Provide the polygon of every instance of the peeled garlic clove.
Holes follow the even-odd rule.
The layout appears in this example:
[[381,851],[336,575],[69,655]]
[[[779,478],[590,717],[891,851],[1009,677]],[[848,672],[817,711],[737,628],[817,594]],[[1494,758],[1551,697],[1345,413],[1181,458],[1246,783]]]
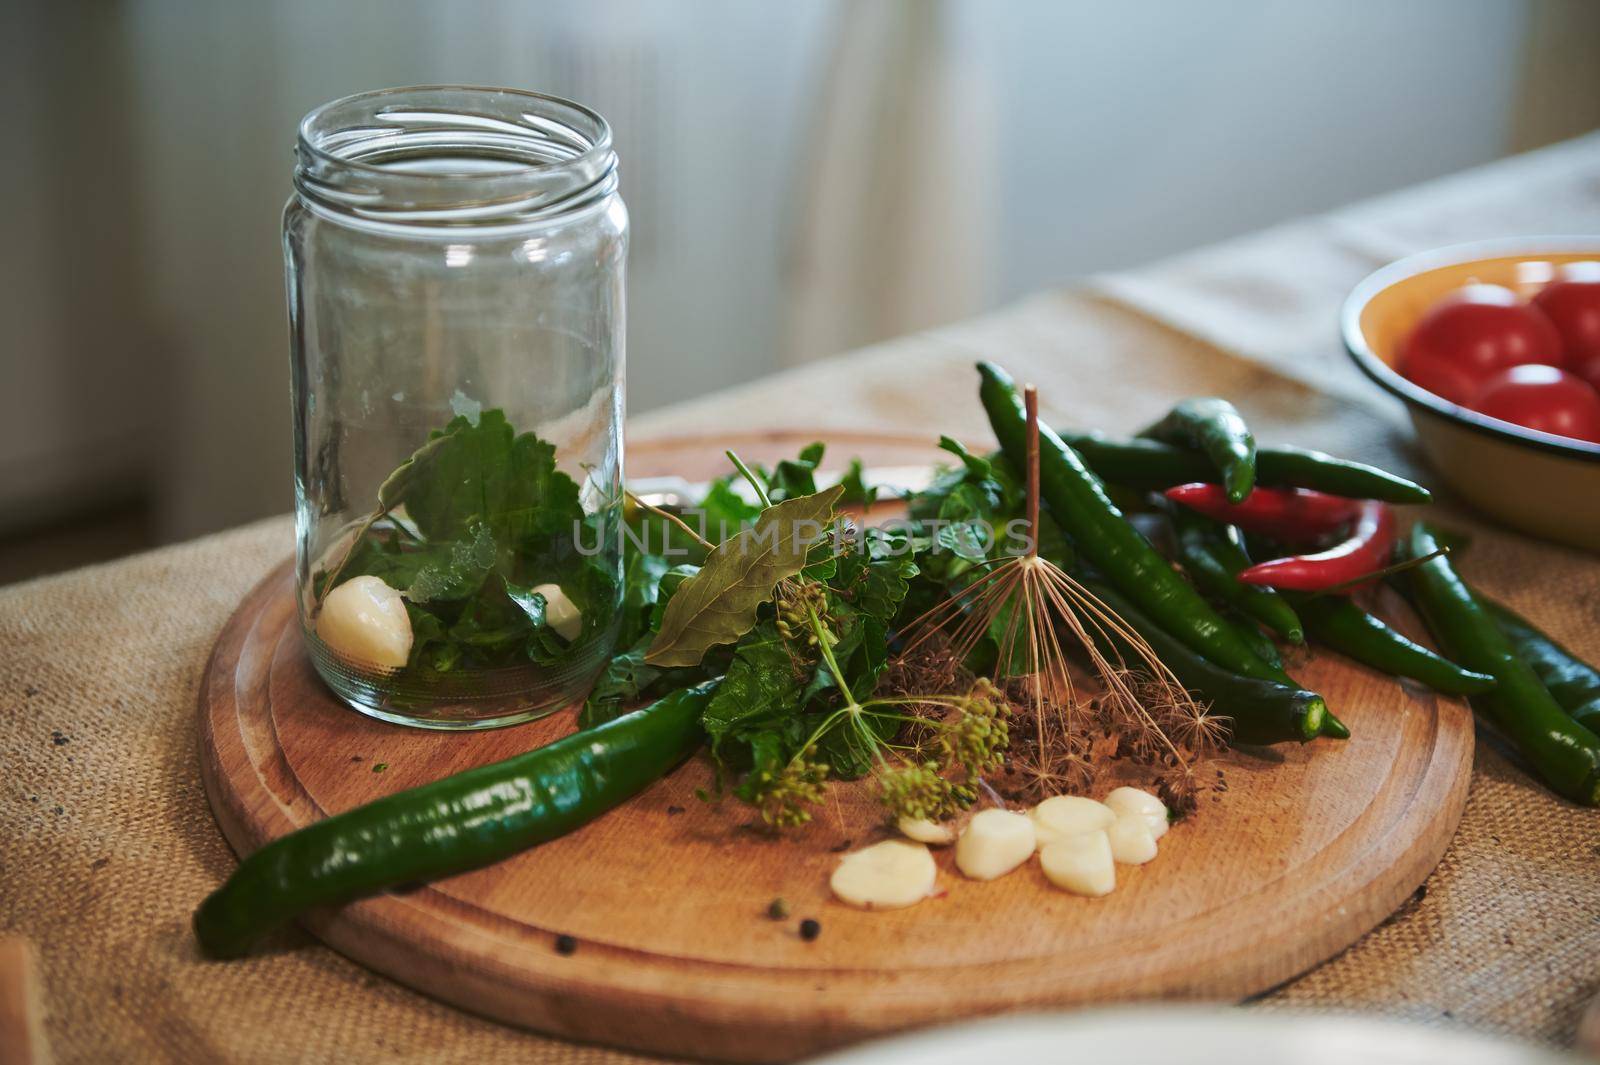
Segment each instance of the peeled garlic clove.
[[926,819],[916,819],[903,816],[897,820],[897,827],[900,832],[911,840],[935,846],[946,845],[954,841],[955,835],[950,826]]
[[1106,830],[1095,830],[1048,843],[1040,851],[1042,871],[1052,884],[1072,893],[1089,897],[1103,897],[1115,889],[1115,872],[1113,854]]
[[933,893],[937,870],[932,855],[922,843],[896,839],[881,842],[844,856],[830,878],[830,889],[842,902],[864,909],[889,909],[910,906]]
[[961,872],[971,878],[981,880],[995,879],[1011,871],[1027,861],[1035,849],[1036,838],[1033,820],[1026,815],[999,809],[987,809],[975,815],[957,840],[955,860]]
[[1142,816],[1125,814],[1118,817],[1106,832],[1114,860],[1121,864],[1143,864],[1153,859],[1157,853],[1157,845],[1146,820]]
[[1167,808],[1158,797],[1143,790],[1125,786],[1114,789],[1104,800],[1104,805],[1110,808],[1116,815],[1137,814],[1145,819],[1154,838],[1159,840],[1166,832],[1169,826]]
[[315,626],[318,637],[339,657],[351,663],[386,670],[405,667],[413,642],[413,632],[401,593],[376,576],[364,575],[352,578],[338,585],[327,594]]
[[1033,808],[1029,814],[1034,824],[1038,842],[1041,847],[1067,837],[1109,828],[1117,816],[1112,810],[1102,803],[1079,796],[1057,796],[1046,800]]
[[539,594],[545,599],[545,623],[566,641],[571,642],[582,633],[582,615],[580,611],[558,584],[546,583],[532,587],[529,592]]

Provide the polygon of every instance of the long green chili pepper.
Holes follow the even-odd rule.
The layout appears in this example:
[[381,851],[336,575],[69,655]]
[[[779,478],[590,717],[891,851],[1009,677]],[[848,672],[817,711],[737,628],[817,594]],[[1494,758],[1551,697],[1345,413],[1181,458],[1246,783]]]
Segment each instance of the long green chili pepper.
[[1250,493],[1256,481],[1256,447],[1253,435],[1236,409],[1225,400],[1215,397],[1199,397],[1182,400],[1165,416],[1142,432],[1140,436],[1202,452],[1224,486],[1229,502],[1241,503]]
[[[1351,498],[1374,499],[1397,504],[1424,504],[1432,498],[1427,488],[1376,467],[1337,458],[1319,451],[1289,447],[1257,447],[1255,457],[1256,483],[1263,486],[1302,487]],[[1160,490],[1182,484],[1198,482],[1220,483],[1220,475],[1203,454],[1150,439],[1115,439],[1100,433],[1061,433],[1062,439],[1080,453],[1087,467],[1108,482],[1150,490]]]
[[[1555,700],[1530,664],[1521,659],[1489,610],[1454,570],[1448,556],[1438,556],[1409,570],[1409,582],[1427,622],[1446,653],[1466,667],[1496,677],[1494,689],[1472,697],[1472,701],[1525,756],[1542,779],[1556,792],[1585,805],[1600,805],[1600,736],[1572,720]],[[1410,557],[1418,559],[1440,548],[1436,536],[1424,522],[1412,528],[1409,544]]]
[[1464,669],[1405,636],[1354,604],[1348,596],[1291,596],[1309,634],[1316,642],[1385,673],[1415,679],[1443,693],[1454,695],[1471,695],[1486,691],[1495,685],[1494,677]]
[[1237,574],[1252,564],[1234,530],[1181,507],[1166,507],[1167,515],[1173,530],[1178,556],[1190,578],[1203,593],[1234,608],[1294,643],[1304,643],[1303,628],[1293,609],[1279,593],[1271,589],[1245,584],[1236,580]]
[[1600,734],[1600,672],[1508,607],[1478,595],[1479,600],[1494,618],[1501,631],[1506,635],[1519,657],[1529,664],[1558,704],[1579,724]]
[[[1084,557],[1160,625],[1198,653],[1229,670],[1272,682],[1291,683],[1282,670],[1266,663],[1125,518],[1107,498],[1100,483],[1070,448],[1046,426],[1040,426],[1040,487],[1044,504]],[[990,362],[977,364],[982,380],[980,396],[1005,457],[1018,472],[1026,468],[1027,430],[1023,405],[1008,374]]]
[[[1288,741],[1304,742],[1326,733],[1327,707],[1321,695],[1278,682],[1241,676],[1213,664],[1161,628],[1116,590],[1101,580],[1080,578],[1087,588],[1144,640],[1184,687],[1211,704],[1217,713],[1230,718],[1233,738],[1242,743],[1267,744]],[[1092,631],[1097,642],[1115,649],[1125,660],[1136,661],[1125,642],[1113,636]]]
[[715,681],[670,694],[653,704],[588,731],[573,734],[533,751],[405,791],[326,819],[271,842],[244,860],[228,881],[204,900],[194,915],[194,929],[202,950],[213,957],[233,957],[244,953],[260,937],[312,907],[343,902],[399,885],[437,878],[483,866],[572,831],[643,790],[691,754],[704,739],[700,721]]
[[1254,620],[1231,608],[1224,608],[1220,613],[1258,657],[1275,668],[1282,669],[1283,663],[1281,654],[1269,635],[1262,631]]

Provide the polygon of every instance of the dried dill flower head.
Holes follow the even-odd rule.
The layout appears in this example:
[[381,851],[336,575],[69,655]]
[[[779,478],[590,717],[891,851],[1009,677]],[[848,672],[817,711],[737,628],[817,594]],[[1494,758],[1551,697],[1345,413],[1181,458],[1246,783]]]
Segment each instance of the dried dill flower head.
[[1192,767],[1186,764],[1170,766],[1157,780],[1157,794],[1173,813],[1181,816],[1194,811],[1197,807],[1199,786]]
[[1197,760],[1214,756],[1227,746],[1231,733],[1228,719],[1213,712],[1210,705],[1194,703],[1184,707],[1174,709],[1167,717],[1166,726],[1169,733],[1177,744],[1184,748]]
[[937,763],[930,761],[883,769],[877,775],[881,800],[892,816],[921,820],[938,820],[965,804],[952,781],[941,775]]
[[825,762],[815,761],[815,748],[807,748],[778,770],[758,769],[751,773],[744,786],[748,789],[750,801],[760,810],[763,821],[775,828],[793,828],[807,823],[811,817],[811,807],[823,801],[829,767]]

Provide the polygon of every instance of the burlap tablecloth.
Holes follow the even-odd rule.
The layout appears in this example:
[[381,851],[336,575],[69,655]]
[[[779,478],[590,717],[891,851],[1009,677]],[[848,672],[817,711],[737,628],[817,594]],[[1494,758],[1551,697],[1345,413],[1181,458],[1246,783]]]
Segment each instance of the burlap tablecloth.
[[[209,813],[196,765],[195,697],[206,656],[221,625],[245,591],[292,548],[290,522],[278,518],[124,561],[0,590],[0,930],[23,933],[40,948],[50,1038],[60,1060],[608,1062],[639,1059],[512,1030],[422,998],[314,944],[226,965],[199,961],[187,929],[190,910],[235,864]],[[1220,393],[1237,399],[1265,441],[1294,441],[1420,474],[1401,412],[1351,375],[1338,351],[1334,314],[1345,291],[1374,265],[1401,253],[1462,239],[1534,232],[1600,232],[1600,139],[1591,138],[1408,193],[1112,278],[1083,291],[1044,295],[988,318],[883,345],[637,420],[633,436],[747,427],[897,428],[985,437],[970,361],[979,352],[1038,382],[1051,418],[1063,422],[1130,430],[1185,394]],[[1414,901],[1343,954],[1260,1000],[1262,1007],[1358,1008],[1565,1042],[1600,976],[1600,815],[1556,801],[1487,745],[1481,745],[1467,811],[1449,853]],[[1464,567],[1484,588],[1530,613],[1581,653],[1600,659],[1600,572],[1596,558],[1488,528],[1443,499],[1435,510],[1478,536]]]

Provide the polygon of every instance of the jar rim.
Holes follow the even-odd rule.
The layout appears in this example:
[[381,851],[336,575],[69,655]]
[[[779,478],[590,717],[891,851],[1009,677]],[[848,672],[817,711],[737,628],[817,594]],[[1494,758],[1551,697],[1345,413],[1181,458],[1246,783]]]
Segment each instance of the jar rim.
[[[454,226],[545,219],[597,203],[616,189],[616,160],[610,124],[595,110],[557,95],[507,87],[448,84],[404,86],[360,92],[321,104],[303,117],[297,129],[295,186],[304,197],[341,213],[393,223]],[[452,157],[489,159],[494,165],[472,167],[435,162],[425,167],[400,164]]]
[[[387,100],[400,100],[427,93],[454,93],[514,97],[534,101],[573,113],[593,124],[594,132],[584,149],[573,157],[525,163],[498,172],[496,176],[571,166],[588,156],[599,155],[612,150],[612,132],[609,123],[596,111],[571,99],[539,91],[497,86],[461,84],[428,84],[390,87],[351,94],[318,105],[304,116],[298,126],[298,146],[318,158],[344,167],[389,176],[395,174],[391,168],[366,162],[361,158],[325,148],[315,131],[316,125],[333,113],[368,103],[376,105]],[[482,172],[460,171],[429,171],[426,177],[443,180],[460,179],[483,180]]]

